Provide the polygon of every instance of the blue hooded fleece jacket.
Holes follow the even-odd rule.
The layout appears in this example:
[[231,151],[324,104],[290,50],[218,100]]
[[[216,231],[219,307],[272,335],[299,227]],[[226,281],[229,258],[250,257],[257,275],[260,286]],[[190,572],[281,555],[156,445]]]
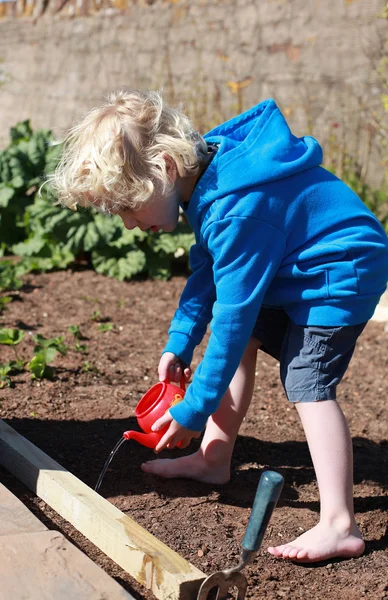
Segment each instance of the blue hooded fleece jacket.
[[190,252],[191,272],[169,330],[169,339],[164,351],[172,352],[190,365],[194,349],[201,341],[210,322],[211,333],[206,351],[182,402],[169,410],[176,422],[190,429],[199,431],[203,429],[209,416],[216,411],[240,362],[262,305],[282,307],[295,324],[329,326],[352,325],[367,321],[372,315],[388,280],[388,239],[380,223],[353,191],[331,173],[321,167],[322,149],[313,137],[298,138],[293,135],[275,102],[270,99],[210,131],[204,139],[218,147],[214,158],[198,182],[185,211],[197,239]]

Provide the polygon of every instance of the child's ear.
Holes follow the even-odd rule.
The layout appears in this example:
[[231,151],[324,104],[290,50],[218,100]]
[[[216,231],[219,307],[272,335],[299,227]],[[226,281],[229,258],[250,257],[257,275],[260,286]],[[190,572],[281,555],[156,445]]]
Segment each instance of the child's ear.
[[170,156],[166,155],[164,155],[164,159],[166,163],[166,172],[167,174],[173,182],[175,182],[178,174],[177,167],[175,161]]

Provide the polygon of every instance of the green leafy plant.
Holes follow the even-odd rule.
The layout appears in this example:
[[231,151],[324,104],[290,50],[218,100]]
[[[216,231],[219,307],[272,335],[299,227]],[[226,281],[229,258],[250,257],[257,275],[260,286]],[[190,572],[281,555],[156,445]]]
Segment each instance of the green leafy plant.
[[11,387],[12,385],[12,381],[8,375],[12,375],[16,373],[24,370],[24,361],[20,360],[12,360],[4,364],[0,363],[0,389],[6,386]]
[[105,332],[110,331],[114,329],[114,325],[111,323],[100,323],[98,327],[98,331],[103,332]]
[[19,267],[21,266],[15,265],[11,260],[0,260],[0,292],[9,291],[14,291],[20,289],[22,286],[22,281],[19,275],[24,270]]
[[80,344],[77,340],[74,347],[75,351],[83,354],[87,354],[89,351],[89,349],[87,345],[83,344]]
[[55,205],[55,199],[48,188],[43,188],[41,197],[35,197],[34,203],[26,208],[24,220],[26,239],[11,246],[12,252],[21,257],[26,269],[42,271],[65,268],[74,262],[82,260],[91,266],[99,273],[121,280],[128,280],[139,275],[145,274],[152,277],[165,279],[171,276],[173,264],[178,263],[188,264],[188,253],[194,237],[185,224],[180,223],[176,231],[170,234],[162,233],[149,233],[138,230],[127,231],[120,218],[116,216],[109,218],[92,210],[80,209],[75,212],[66,209],[62,209]]
[[170,234],[126,230],[119,217],[108,218],[92,210],[80,209],[74,212],[56,205],[56,200],[49,185],[42,185],[47,175],[54,170],[60,156],[61,146],[53,143],[55,139],[49,130],[32,131],[29,121],[23,121],[10,130],[11,143],[0,153],[0,254],[13,254],[21,257],[20,269],[24,272],[67,268],[72,263],[82,260],[100,273],[123,281],[144,274],[156,278],[170,278],[174,262],[188,265],[188,250],[193,241],[193,235],[184,224],[180,223],[176,231]]
[[97,311],[94,311],[91,317],[91,320],[99,322],[101,317],[101,312],[99,310],[95,310]]
[[74,348],[76,352],[87,354],[89,350],[87,345],[79,343],[82,340],[88,339],[81,333],[80,326],[78,325],[73,325],[68,327],[68,331],[75,337],[76,341]]
[[79,325],[69,325],[71,326],[67,328],[77,341],[74,345],[74,349],[76,352],[80,352],[82,354],[87,354],[89,351],[89,347],[85,344],[81,344],[81,340],[86,340],[87,338],[81,333],[81,329]]
[[[54,359],[58,350],[62,354],[66,354],[67,348],[62,344],[63,338],[59,338],[47,339],[42,336],[38,335],[33,338],[36,343],[34,350],[34,357],[27,364],[27,368],[31,373],[33,378],[52,377],[54,373],[54,369],[47,364]],[[0,344],[8,345],[12,346],[16,357],[16,361],[11,361],[3,366],[3,375],[5,378],[1,381],[8,381],[7,376],[12,371],[20,371],[24,370],[25,362],[18,357],[16,347],[24,338],[24,332],[18,329],[5,328],[0,330]]]
[[63,343],[64,339],[64,336],[53,338],[46,339],[44,336],[38,334],[33,337],[36,344],[34,348],[34,353],[38,354],[39,353],[45,353],[49,349],[53,349],[59,353],[64,356],[67,354],[68,347]]
[[99,374],[99,370],[98,370],[97,366],[87,361],[85,361],[81,369],[81,372],[86,373],[92,373]]
[[[15,289],[21,285],[20,276],[31,271],[44,271],[66,268],[75,263],[80,262],[95,269],[98,273],[124,281],[141,276],[147,276],[157,279],[168,279],[176,267],[188,271],[189,250],[194,241],[194,235],[182,219],[173,233],[144,232],[137,229],[128,232],[118,216],[108,217],[94,211],[81,208],[75,212],[59,206],[49,184],[41,186],[48,174],[53,172],[61,152],[61,146],[53,143],[55,139],[49,130],[32,131],[28,120],[12,127],[10,144],[0,154],[0,255],[13,254],[21,258],[16,268],[0,267],[0,290]],[[365,184],[363,175],[354,161],[347,160],[341,147],[341,177],[355,190],[378,217],[388,232],[388,214],[386,190],[373,190]],[[333,156],[332,167],[337,164]]]
[[24,338],[24,332],[18,329],[6,328],[2,328],[4,329],[0,329],[0,345],[8,345],[12,346],[17,361],[20,362],[17,352],[16,347]]
[[8,376],[12,369],[9,363],[4,364],[0,363],[0,389],[1,389],[6,386],[11,387],[12,383],[10,378]]
[[122,309],[125,308],[126,304],[126,300],[123,298],[120,299],[116,301],[116,306],[118,309]]
[[54,375],[54,368],[48,365],[47,363],[52,361],[56,354],[55,348],[48,348],[36,354],[28,364],[28,368],[31,373],[32,379],[40,379],[44,378],[51,379]]
[[77,340],[81,340],[85,339],[81,332],[80,327],[79,325],[73,325],[68,327],[68,330]]
[[55,371],[53,367],[48,364],[53,361],[58,352],[63,356],[67,354],[68,347],[63,342],[64,338],[63,336],[47,339],[41,335],[37,335],[33,338],[36,344],[34,348],[34,356],[28,364],[28,368],[33,379],[39,379],[46,378],[51,379],[54,375]]
[[81,299],[89,303],[100,303],[100,299],[95,297],[91,297],[87,295],[83,295],[82,297],[81,295]]
[[11,302],[12,301],[12,297],[8,296],[4,296],[0,297],[0,315],[1,315],[5,308],[7,304]]
[[24,223],[24,212],[27,206],[32,203],[44,172],[55,163],[59,155],[60,149],[49,145],[53,140],[52,132],[45,130],[32,131],[29,121],[25,120],[10,129],[11,142],[0,154],[0,236],[2,251],[25,238]]
[[6,363],[10,366],[11,370],[11,374],[14,374],[18,372],[22,372],[24,369],[25,365],[25,361],[23,360],[12,360],[8,362],[10,363]]

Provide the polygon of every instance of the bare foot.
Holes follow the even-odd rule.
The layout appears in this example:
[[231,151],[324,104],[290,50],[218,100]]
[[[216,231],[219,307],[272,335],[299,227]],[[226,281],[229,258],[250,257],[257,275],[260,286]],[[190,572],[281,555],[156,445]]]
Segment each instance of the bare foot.
[[173,459],[158,459],[141,464],[142,471],[149,473],[165,478],[181,478],[192,479],[206,483],[221,484],[227,483],[230,478],[230,469],[229,464],[208,463],[200,449],[196,453],[186,456]]
[[289,543],[275,547],[269,547],[268,552],[277,557],[305,563],[321,561],[336,557],[350,558],[359,556],[364,552],[365,544],[358,529],[355,524],[352,528],[341,529],[334,526],[330,527],[320,523],[296,539]]

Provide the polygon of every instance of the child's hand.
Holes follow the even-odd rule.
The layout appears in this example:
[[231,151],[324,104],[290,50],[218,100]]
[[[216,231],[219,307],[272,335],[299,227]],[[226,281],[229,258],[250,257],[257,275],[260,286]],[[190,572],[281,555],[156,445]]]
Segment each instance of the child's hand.
[[186,383],[190,380],[192,372],[190,368],[182,362],[180,358],[176,355],[170,352],[165,352],[162,356],[159,363],[158,370],[159,378],[161,382],[167,380],[175,382],[179,382],[184,374]]
[[161,418],[156,421],[152,427],[152,431],[157,431],[164,428],[170,422],[170,426],[155,448],[155,452],[159,452],[166,447],[170,449],[174,448],[179,444],[180,449],[186,448],[190,443],[192,438],[196,438],[200,437],[201,432],[191,430],[184,427],[174,420],[169,411],[167,411]]

